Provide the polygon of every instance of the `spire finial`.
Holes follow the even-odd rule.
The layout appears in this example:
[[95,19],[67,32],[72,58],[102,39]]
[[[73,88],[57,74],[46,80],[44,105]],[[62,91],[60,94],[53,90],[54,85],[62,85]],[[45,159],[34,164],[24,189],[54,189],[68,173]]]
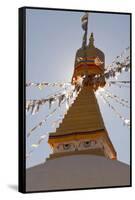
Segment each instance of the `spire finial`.
[[89,39],[89,47],[94,47],[94,37],[93,32],[92,32]]
[[85,31],[83,37],[82,47],[85,48],[86,48],[87,42],[87,37],[88,23],[88,14],[86,11],[85,15],[83,15],[82,19],[81,17],[82,25],[82,29]]

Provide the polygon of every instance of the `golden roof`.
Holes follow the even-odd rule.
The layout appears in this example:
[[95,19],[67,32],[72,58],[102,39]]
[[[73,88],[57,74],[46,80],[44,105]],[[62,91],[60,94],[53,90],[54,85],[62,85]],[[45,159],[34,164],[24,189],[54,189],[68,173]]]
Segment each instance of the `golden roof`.
[[102,65],[100,66],[104,67],[105,65],[105,56],[103,52],[99,49],[94,46],[94,38],[93,33],[91,33],[88,46],[87,46],[84,48],[82,47],[77,50],[76,54],[75,63],[75,68],[78,62],[81,58],[84,59],[89,60],[87,59],[94,58],[98,57],[102,63]]

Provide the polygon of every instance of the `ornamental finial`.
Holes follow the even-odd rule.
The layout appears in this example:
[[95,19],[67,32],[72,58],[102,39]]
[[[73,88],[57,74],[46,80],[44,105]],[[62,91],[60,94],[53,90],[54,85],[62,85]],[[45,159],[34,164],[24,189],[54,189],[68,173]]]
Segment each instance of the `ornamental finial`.
[[94,47],[94,37],[93,32],[92,32],[89,39],[89,47]]

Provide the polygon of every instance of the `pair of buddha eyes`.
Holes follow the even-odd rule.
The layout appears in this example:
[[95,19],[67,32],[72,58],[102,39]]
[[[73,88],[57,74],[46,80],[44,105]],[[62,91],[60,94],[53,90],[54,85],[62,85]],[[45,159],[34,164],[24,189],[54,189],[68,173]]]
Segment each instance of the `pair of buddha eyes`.
[[[83,142],[83,146],[86,147],[94,146],[96,143],[96,141],[94,140],[90,141],[92,140],[87,141]],[[71,148],[72,144],[63,144],[64,151],[65,150],[67,150]],[[59,148],[59,147],[58,146],[58,148]]]
[[[89,141],[86,141],[82,144],[86,147],[93,146],[96,144],[96,141],[94,140],[91,141],[90,139]],[[71,146],[71,144],[65,144],[63,145],[64,149],[67,149],[65,150],[69,149]]]

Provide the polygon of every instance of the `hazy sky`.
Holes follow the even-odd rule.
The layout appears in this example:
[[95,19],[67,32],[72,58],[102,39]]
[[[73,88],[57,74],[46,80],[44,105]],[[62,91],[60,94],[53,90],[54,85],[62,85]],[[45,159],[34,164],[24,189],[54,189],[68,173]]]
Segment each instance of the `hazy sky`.
[[[66,82],[70,81],[73,73],[75,54],[77,49],[81,47],[83,32],[81,25],[80,19],[84,12],[64,11],[55,11],[45,10],[27,9],[26,28],[26,81],[40,82],[44,81],[49,82],[66,81]],[[116,56],[121,54],[124,49],[130,45],[130,19],[129,15],[94,13],[89,13],[88,36],[89,37],[91,32],[94,32],[95,46],[100,49],[105,53],[105,62],[106,66],[112,63],[112,62]],[[128,127],[123,126],[122,122],[110,109],[107,105],[103,103],[102,99],[99,96],[98,100],[104,121],[106,127],[112,142],[117,152],[118,160],[126,163],[130,163],[130,132]],[[46,142],[42,143],[39,148],[35,149],[35,150],[27,162],[27,167],[33,166],[43,162],[50,152],[50,149],[46,138]],[[64,111],[65,107],[63,105],[62,110],[58,109],[58,113],[51,118],[43,127],[38,129],[27,141],[27,151],[30,151],[31,144],[36,142],[40,136],[45,133],[55,131],[51,124],[54,119],[57,119],[58,114]],[[26,123],[27,127],[26,132],[41,121],[48,113],[48,104],[42,108],[40,113],[32,116],[30,114],[26,116],[27,121]],[[27,99],[38,98],[36,99],[44,98],[49,94],[53,93],[56,90],[52,88],[41,90],[32,87],[27,89]],[[128,100],[130,95],[128,88],[123,88],[121,89],[115,86],[113,86],[107,89],[117,95]],[[124,117],[129,118],[129,110],[116,103],[111,99],[110,102]],[[119,76],[119,80],[129,80],[129,72],[123,72],[123,74]],[[53,108],[58,105],[53,105]]]

